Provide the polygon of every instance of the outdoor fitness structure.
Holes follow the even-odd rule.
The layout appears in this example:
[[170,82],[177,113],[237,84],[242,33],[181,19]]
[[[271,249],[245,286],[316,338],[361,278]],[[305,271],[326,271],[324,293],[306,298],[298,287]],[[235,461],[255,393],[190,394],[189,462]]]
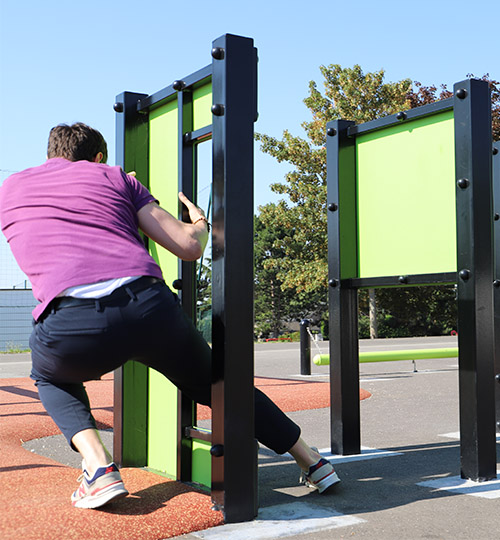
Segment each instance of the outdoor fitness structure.
[[[327,141],[331,388],[331,445],[333,454],[360,453],[359,365],[357,319],[357,290],[364,287],[410,286],[458,283],[461,445],[462,476],[480,481],[496,477],[495,430],[495,373],[500,372],[500,363],[495,367],[494,300],[500,315],[500,279],[493,280],[493,213],[490,98],[487,82],[468,80],[455,85],[455,98],[357,126],[341,120],[327,124]],[[179,189],[196,201],[198,151],[201,144],[212,143],[212,334],[213,372],[211,432],[197,426],[196,407],[161,375],[137,362],[129,362],[115,374],[114,459],[121,465],[146,467],[184,482],[197,482],[210,487],[215,508],[223,510],[225,522],[249,521],[257,515],[257,446],[254,439],[253,359],[253,125],[257,117],[257,52],[251,39],[226,34],[213,42],[212,64],[151,95],[125,92],[116,97],[117,163],[137,176],[173,215],[184,216],[177,197]],[[179,290],[184,310],[196,319],[196,268],[150,243],[149,249],[163,269],[165,280]]]
[[[180,190],[196,202],[198,149],[200,144],[212,144],[212,344],[213,370],[211,431],[197,427],[195,405],[160,374],[136,362],[128,362],[115,376],[114,460],[125,466],[144,466],[181,481],[201,483],[210,487],[215,508],[223,511],[226,522],[248,521],[257,514],[257,447],[254,437],[253,350],[253,128],[257,115],[257,52],[251,39],[227,34],[213,41],[211,64],[152,95],[125,92],[117,96],[115,105],[117,128],[117,163],[126,171],[136,171],[138,177],[173,215],[183,217],[177,195]],[[179,290],[183,307],[192,319],[196,320],[196,264],[183,262],[151,242],[149,249],[162,268],[166,282]]]
[[[360,452],[359,360],[357,289],[458,283],[458,338],[461,453],[461,474],[463,478],[481,481],[496,478],[496,440],[495,417],[500,400],[495,398],[495,373],[500,373],[500,353],[499,332],[494,333],[494,324],[500,331],[500,280],[494,271],[493,228],[499,226],[499,216],[493,209],[492,153],[497,166],[497,150],[492,148],[490,91],[487,82],[471,79],[455,84],[453,98],[359,125],[343,120],[327,123],[327,154],[330,327],[331,437],[332,454],[355,454]],[[497,267],[500,271],[500,250],[496,249]],[[499,185],[499,167],[495,166],[496,185]],[[500,202],[497,188],[497,208]]]

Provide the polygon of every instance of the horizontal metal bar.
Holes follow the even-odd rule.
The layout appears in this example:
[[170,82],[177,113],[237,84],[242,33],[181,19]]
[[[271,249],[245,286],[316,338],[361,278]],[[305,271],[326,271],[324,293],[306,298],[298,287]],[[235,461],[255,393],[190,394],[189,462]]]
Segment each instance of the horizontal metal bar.
[[183,140],[186,145],[199,143],[204,141],[206,139],[211,138],[212,134],[212,125],[209,125],[194,131],[190,132],[184,134],[184,138]]
[[365,288],[373,288],[396,287],[424,285],[453,284],[457,283],[457,272],[451,272],[449,273],[443,273],[391,276],[359,278],[354,278],[342,280],[342,286],[349,288],[354,288],[358,289]]
[[[401,350],[371,351],[364,351],[359,353],[359,362],[363,363],[380,362],[410,360],[432,359],[449,358],[458,358],[458,347],[444,348]],[[330,365],[330,354],[318,354],[313,357],[313,361],[315,365]]]
[[[145,112],[154,107],[158,106],[164,102],[167,102],[172,99],[177,95],[177,90],[174,89],[172,84],[157,92],[139,101],[137,107],[138,112]],[[210,64],[205,67],[181,79],[184,83],[184,88],[195,87],[201,82],[212,76],[212,64]]]
[[185,437],[188,438],[206,441],[207,442],[211,442],[212,438],[212,433],[208,430],[203,430],[199,428],[193,427],[185,427]]
[[381,118],[348,128],[347,133],[348,137],[352,137],[389,127],[393,125],[405,123],[409,121],[429,116],[453,109],[453,98],[450,98],[419,107]]

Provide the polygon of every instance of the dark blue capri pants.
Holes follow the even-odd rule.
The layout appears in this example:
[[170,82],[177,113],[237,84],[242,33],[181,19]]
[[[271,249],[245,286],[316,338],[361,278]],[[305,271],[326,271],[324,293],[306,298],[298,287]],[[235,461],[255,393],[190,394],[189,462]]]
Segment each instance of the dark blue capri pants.
[[[83,382],[97,379],[121,366],[128,360],[138,361],[160,372],[195,402],[210,406],[212,373],[211,364],[211,350],[184,312],[177,297],[162,281],[146,276],[116,290],[108,296],[97,300],[83,300],[68,298],[56,299],[46,310],[34,327],[30,340],[33,367],[31,377],[35,380],[42,403],[70,444],[73,436],[82,430],[96,427]],[[287,452],[297,442],[301,429],[293,422],[262,392],[255,388],[255,435],[259,442],[280,454]]]

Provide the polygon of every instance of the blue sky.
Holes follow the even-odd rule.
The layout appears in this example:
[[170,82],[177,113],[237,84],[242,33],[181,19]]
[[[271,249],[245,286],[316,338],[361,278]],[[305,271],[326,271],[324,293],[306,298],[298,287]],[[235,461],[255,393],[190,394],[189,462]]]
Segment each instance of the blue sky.
[[[44,162],[48,132],[56,123],[82,121],[100,130],[108,141],[110,153],[109,163],[114,164],[115,148],[115,114],[112,107],[116,95],[126,90],[147,93],[153,93],[211,62],[211,41],[226,32],[253,38],[259,51],[259,118],[255,130],[280,137],[285,128],[300,136],[302,122],[310,117],[302,100],[307,96],[309,80],[315,80],[322,86],[319,65],[336,63],[348,68],[357,63],[366,71],[385,69],[387,82],[408,77],[426,84],[452,84],[472,73],[500,79],[498,45],[495,40],[500,13],[500,2],[491,0],[422,1],[409,3],[401,1],[321,1],[313,2],[258,0],[242,3],[233,0],[176,2],[152,0],[144,2],[106,0],[78,2],[47,0],[0,0],[0,181],[11,173]],[[269,184],[282,179],[288,167],[259,152],[256,147],[255,205],[279,199],[269,188]],[[3,239],[0,243],[0,287],[5,286],[1,268],[8,263]]]

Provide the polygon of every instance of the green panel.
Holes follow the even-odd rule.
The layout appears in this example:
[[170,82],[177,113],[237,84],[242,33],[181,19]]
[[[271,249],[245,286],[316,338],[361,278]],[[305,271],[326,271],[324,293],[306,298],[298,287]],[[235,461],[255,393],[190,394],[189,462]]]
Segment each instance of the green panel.
[[210,452],[211,444],[208,442],[194,439],[192,448],[193,452],[192,457],[192,481],[210,487],[211,485],[211,457]]
[[456,228],[453,111],[446,111],[435,115],[405,122],[395,126],[358,136],[356,141],[357,151],[357,161],[359,277],[376,277],[398,275],[456,272]]
[[356,191],[356,186],[353,180],[355,177],[355,144],[339,147],[339,163],[340,167],[339,174],[339,200],[342,201],[342,207],[343,211],[339,213],[339,222],[341,234],[340,241],[340,274],[342,279],[353,278],[357,277],[358,268],[357,263],[357,239],[356,208],[357,204]]
[[[149,188],[151,192],[160,202],[161,206],[177,218],[178,212],[178,124],[177,101],[174,100],[150,113],[150,177]],[[178,277],[177,258],[165,249],[154,246],[151,250],[153,255],[161,266],[166,283],[170,285]]]
[[148,466],[176,479],[177,470],[177,388],[162,375],[154,370],[150,368],[148,413]]
[[[149,156],[150,176],[150,191],[159,200],[162,207],[177,217],[178,213],[178,128],[177,102],[175,99],[150,113],[150,152]],[[148,466],[173,477],[177,475],[177,388],[155,370],[150,369],[149,380],[148,457]],[[166,250],[150,242],[152,255],[161,266],[166,283],[170,285],[178,276],[178,259]]]
[[148,376],[148,368],[139,362],[129,361],[123,367],[123,405],[122,462],[127,466],[144,466],[147,461],[147,408]]
[[208,125],[212,125],[212,115],[211,111],[212,101],[212,87],[211,82],[207,83],[207,84],[197,88],[193,92],[193,130],[195,131]]

